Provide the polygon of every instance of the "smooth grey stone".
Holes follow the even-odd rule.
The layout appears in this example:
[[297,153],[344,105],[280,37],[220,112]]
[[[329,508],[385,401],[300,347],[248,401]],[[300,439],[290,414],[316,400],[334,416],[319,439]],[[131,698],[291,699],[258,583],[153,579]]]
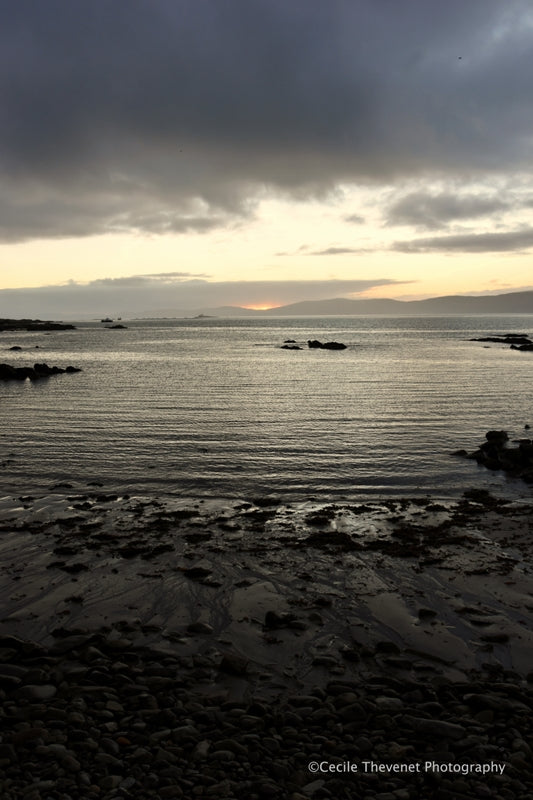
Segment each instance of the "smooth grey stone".
[[18,690],[19,695],[24,698],[34,702],[45,702],[53,698],[57,693],[57,688],[51,684],[35,685],[30,684],[22,687]]

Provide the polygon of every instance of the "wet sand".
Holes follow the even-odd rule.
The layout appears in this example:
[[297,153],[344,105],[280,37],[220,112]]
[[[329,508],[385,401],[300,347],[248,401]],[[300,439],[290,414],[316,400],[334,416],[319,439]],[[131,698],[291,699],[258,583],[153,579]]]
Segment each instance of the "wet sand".
[[[488,663],[525,674],[531,669],[533,588],[529,556],[533,503],[498,501],[483,492],[473,493],[456,504],[417,499],[367,503],[281,505],[275,499],[258,498],[259,503],[199,502],[168,498],[119,497],[105,494],[5,498],[0,506],[1,543],[0,548],[2,631],[49,645],[57,628],[96,630],[103,626],[130,625],[144,641],[143,629],[151,625],[158,637],[194,639],[197,646],[223,638],[247,659],[302,682],[313,677],[315,659],[326,653],[335,671],[347,671],[345,648],[365,652],[388,640],[415,663],[422,660],[449,665],[452,670],[467,670]],[[210,628],[191,636],[190,626]]]

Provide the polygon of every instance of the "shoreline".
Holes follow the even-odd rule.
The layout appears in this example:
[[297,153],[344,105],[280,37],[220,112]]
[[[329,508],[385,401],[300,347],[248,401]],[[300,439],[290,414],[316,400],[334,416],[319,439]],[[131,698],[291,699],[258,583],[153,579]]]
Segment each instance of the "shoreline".
[[[425,498],[386,499],[381,501],[280,503],[277,498],[263,497],[251,502],[119,495],[97,492],[69,496],[54,494],[3,499],[0,503],[0,566],[3,576],[1,632],[10,628],[43,644],[50,643],[51,632],[61,621],[80,627],[123,616],[177,631],[200,620],[211,626],[213,635],[258,640],[257,631],[269,611],[305,618],[305,626],[272,621],[271,628],[291,629],[307,640],[307,631],[326,625],[340,639],[357,639],[355,627],[359,627],[360,647],[375,644],[380,635],[414,648],[434,638],[444,650],[461,666],[475,667],[471,644],[504,660],[503,666],[524,673],[527,660],[521,653],[533,643],[515,619],[533,610],[526,598],[532,586],[528,549],[533,502],[499,499],[482,490],[470,489],[459,501],[436,501]],[[476,598],[480,613],[466,610]],[[247,625],[234,622],[243,616],[249,618]],[[320,622],[306,619],[313,614],[323,617]],[[221,606],[226,609],[224,620],[219,618]],[[353,622],[340,628],[339,619]],[[68,594],[82,598],[69,602]]]
[[[530,731],[532,700],[531,673],[533,590],[529,551],[533,502],[500,500],[481,490],[468,490],[462,500],[441,502],[423,498],[337,503],[280,503],[273,498],[255,498],[255,502],[208,501],[171,497],[123,497],[102,493],[5,498],[0,502],[2,596],[0,677],[6,665],[39,662],[40,680],[4,688],[4,706],[14,703],[21,714],[65,700],[80,679],[93,686],[95,669],[127,717],[122,685],[102,677],[130,671],[116,664],[136,665],[143,675],[163,663],[162,686],[179,694],[182,702],[217,708],[229,725],[232,707],[246,715],[258,703],[269,711],[278,707],[303,730],[327,708],[327,724],[354,725],[353,717],[342,717],[347,700],[336,706],[335,698],[351,693],[374,709],[358,733],[370,742],[369,758],[387,744],[388,735],[372,721],[381,714],[393,720],[392,742],[403,748],[424,729],[423,718],[442,722],[449,755],[461,756],[454,743],[464,741],[470,724],[490,740],[506,715],[509,727]],[[152,797],[135,776],[136,788],[119,788],[131,776],[123,763],[121,780],[111,787],[109,764],[82,792],[81,797]],[[249,796],[292,797],[314,781],[312,774],[294,779],[288,774]],[[357,797],[356,782],[369,779],[360,773],[336,789],[339,797]],[[326,797],[332,777],[320,775],[321,784],[304,791],[302,797]],[[529,764],[502,775],[501,780],[533,781]],[[163,783],[167,796],[189,796],[178,781]],[[426,730],[425,745],[432,753],[442,737]],[[399,792],[414,776],[389,776]],[[297,697],[309,697],[310,711],[300,717]],[[462,726],[464,735],[450,739],[445,724]],[[510,745],[498,751],[505,764],[517,754]],[[382,774],[367,795],[386,790]],[[150,690],[163,714],[164,693]],[[39,686],[53,686],[48,701]],[[78,771],[68,774],[81,791]],[[235,786],[217,797],[236,797]],[[156,737],[162,724],[159,719],[149,734]],[[204,741],[200,724],[194,747]],[[75,746],[71,757],[83,761]],[[424,708],[433,701],[441,710]],[[366,753],[357,747],[359,763]],[[478,699],[464,703],[465,694]]]

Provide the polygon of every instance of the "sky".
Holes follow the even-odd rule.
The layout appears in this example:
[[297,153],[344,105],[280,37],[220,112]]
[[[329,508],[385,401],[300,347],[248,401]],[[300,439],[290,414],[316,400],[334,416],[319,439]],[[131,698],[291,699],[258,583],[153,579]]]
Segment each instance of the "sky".
[[335,297],[385,297],[412,299],[449,294],[499,293],[532,288],[533,216],[533,5],[527,0],[449,0],[445,4],[423,0],[113,0],[0,0],[0,316],[166,309],[193,309],[232,304],[260,308],[301,300]]

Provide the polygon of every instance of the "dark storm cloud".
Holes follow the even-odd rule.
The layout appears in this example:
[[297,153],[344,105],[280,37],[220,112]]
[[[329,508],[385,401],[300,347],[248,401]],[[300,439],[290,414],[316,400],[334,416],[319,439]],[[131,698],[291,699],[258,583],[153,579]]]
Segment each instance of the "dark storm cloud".
[[165,312],[168,316],[227,305],[281,305],[302,300],[317,300],[363,292],[375,286],[386,286],[404,282],[387,279],[284,281],[209,281],[192,276],[181,277],[181,273],[162,273],[156,276],[137,275],[116,279],[99,279],[86,284],[79,284],[72,281],[65,285],[45,286],[33,288],[0,290],[0,317],[30,316],[64,318],[83,318],[94,315],[127,315]]
[[415,239],[410,241],[402,241],[394,243],[391,249],[398,252],[413,253],[441,252],[446,253],[476,253],[521,252],[533,248],[533,228],[497,233],[471,233]]
[[504,212],[517,207],[515,203],[498,195],[480,194],[460,194],[444,192],[437,194],[421,191],[408,193],[397,200],[389,207],[387,214],[387,225],[413,225],[417,227],[432,229],[442,228],[448,223],[452,221],[482,217],[500,212]]
[[353,181],[389,181],[430,171],[456,174],[529,168],[531,154],[533,46],[530,5],[520,0],[450,0],[446,3],[387,0],[330,0],[227,0],[100,0],[94,3],[65,0],[0,0],[0,158],[2,227],[0,234],[6,242],[36,236],[79,235],[129,229],[157,232],[207,229],[253,213],[255,193],[269,188],[301,198],[330,191],[337,183]]
[[125,189],[123,193],[94,186],[71,188],[40,184],[33,180],[20,179],[11,186],[9,180],[0,188],[0,241],[14,242],[37,238],[60,238],[123,232],[154,234],[196,232],[203,233],[220,226],[231,224],[231,215],[227,212],[206,210],[202,213],[193,213],[194,203],[177,200],[173,208],[170,199],[163,208],[161,198],[141,196]]

